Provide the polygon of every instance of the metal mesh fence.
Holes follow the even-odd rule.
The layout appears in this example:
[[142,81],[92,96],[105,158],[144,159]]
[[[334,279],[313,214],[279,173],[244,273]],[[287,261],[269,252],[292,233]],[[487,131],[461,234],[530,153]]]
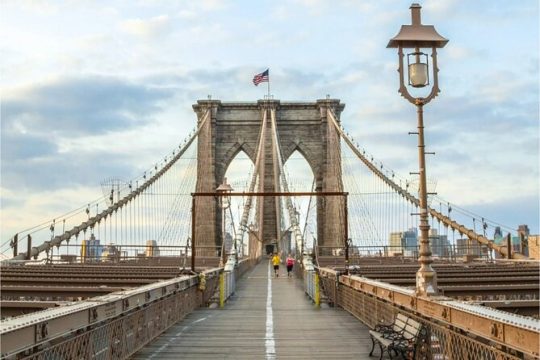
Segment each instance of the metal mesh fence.
[[207,280],[205,291],[201,292],[195,286],[153,303],[146,307],[135,311],[115,320],[89,330],[81,330],[81,334],[72,334],[68,340],[61,340],[56,343],[45,344],[48,348],[24,358],[33,360],[88,359],[125,359],[133,354],[203,303],[207,302],[214,292],[218,283],[218,277],[212,277]]
[[[474,360],[478,359],[495,360],[528,359],[510,349],[505,349],[501,346],[483,339],[475,339],[474,335],[462,333],[457,329],[453,329],[447,324],[440,324],[419,316],[369,295],[346,286],[340,285],[337,291],[338,304],[372,329],[378,324],[383,323],[389,324],[393,322],[395,315],[400,312],[422,324],[426,331],[424,337],[420,340],[415,358],[419,359],[456,360]],[[332,285],[332,279],[326,278],[327,288]]]

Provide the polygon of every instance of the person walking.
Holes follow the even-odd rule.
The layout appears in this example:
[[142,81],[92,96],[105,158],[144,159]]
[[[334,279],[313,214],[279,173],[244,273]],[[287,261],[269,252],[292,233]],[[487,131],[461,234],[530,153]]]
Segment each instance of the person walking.
[[294,259],[289,252],[287,259],[286,260],[287,272],[287,276],[290,277],[292,276],[291,272],[292,272],[295,260]]
[[272,262],[274,270],[275,277],[277,278],[279,275],[279,265],[281,261],[281,260],[277,252],[275,252],[273,257],[272,258]]

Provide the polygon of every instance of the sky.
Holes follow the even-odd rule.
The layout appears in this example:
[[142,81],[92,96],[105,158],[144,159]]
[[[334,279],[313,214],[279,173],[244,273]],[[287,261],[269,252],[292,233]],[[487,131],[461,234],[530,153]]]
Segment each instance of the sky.
[[[417,169],[416,138],[406,135],[416,127],[415,108],[398,95],[397,51],[385,48],[389,39],[396,35],[402,24],[410,24],[410,0],[331,0],[236,1],[224,0],[176,1],[142,0],[127,1],[0,1],[1,131],[1,242],[21,229],[44,222],[101,196],[100,181],[112,177],[132,180],[179,144],[197,122],[191,105],[208,96],[225,101],[256,101],[265,95],[266,84],[256,87],[250,82],[253,76],[269,67],[273,97],[282,101],[313,101],[330,96],[347,104],[340,120],[349,133],[373,156],[402,175]],[[435,179],[439,196],[511,228],[527,223],[534,234],[539,232],[539,6],[537,0],[427,0],[422,2],[422,23],[435,25],[438,32],[451,41],[438,52],[440,95],[425,107],[426,143],[437,156],[428,158],[428,177]]]

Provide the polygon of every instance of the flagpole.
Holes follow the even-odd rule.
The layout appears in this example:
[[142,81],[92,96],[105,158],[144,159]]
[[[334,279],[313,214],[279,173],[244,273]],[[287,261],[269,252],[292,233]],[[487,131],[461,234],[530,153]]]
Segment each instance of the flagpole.
[[269,68],[268,70],[268,86],[267,84],[268,92],[268,100],[270,100],[270,81]]

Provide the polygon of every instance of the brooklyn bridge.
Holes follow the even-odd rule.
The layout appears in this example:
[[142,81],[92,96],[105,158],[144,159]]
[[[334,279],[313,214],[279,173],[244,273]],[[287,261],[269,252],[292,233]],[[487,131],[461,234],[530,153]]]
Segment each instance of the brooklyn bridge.
[[[84,359],[219,358],[228,359],[335,358],[510,359],[534,359],[540,356],[538,235],[531,235],[525,225],[515,230],[471,212],[437,194],[426,177],[425,155],[430,144],[424,141],[423,107],[438,95],[437,51],[449,42],[432,28],[420,23],[420,7],[412,4],[412,25],[405,25],[387,46],[398,50],[401,95],[417,109],[418,157],[411,160],[416,181],[398,174],[375,158],[348,133],[340,118],[347,108],[340,100],[328,97],[308,102],[286,102],[269,96],[254,102],[231,102],[208,98],[193,103],[195,127],[184,140],[140,176],[127,182],[112,177],[103,184],[106,195],[77,209],[13,235],[0,249],[10,257],[1,264],[1,354],[4,359]],[[310,179],[294,177],[299,158],[306,164]],[[432,87],[426,96],[416,98],[407,88]],[[229,169],[238,158],[249,164],[233,174]],[[404,51],[411,51],[413,64],[403,65]],[[427,48],[431,59],[428,66],[421,49]],[[287,270],[287,257],[294,259],[290,275]]]

